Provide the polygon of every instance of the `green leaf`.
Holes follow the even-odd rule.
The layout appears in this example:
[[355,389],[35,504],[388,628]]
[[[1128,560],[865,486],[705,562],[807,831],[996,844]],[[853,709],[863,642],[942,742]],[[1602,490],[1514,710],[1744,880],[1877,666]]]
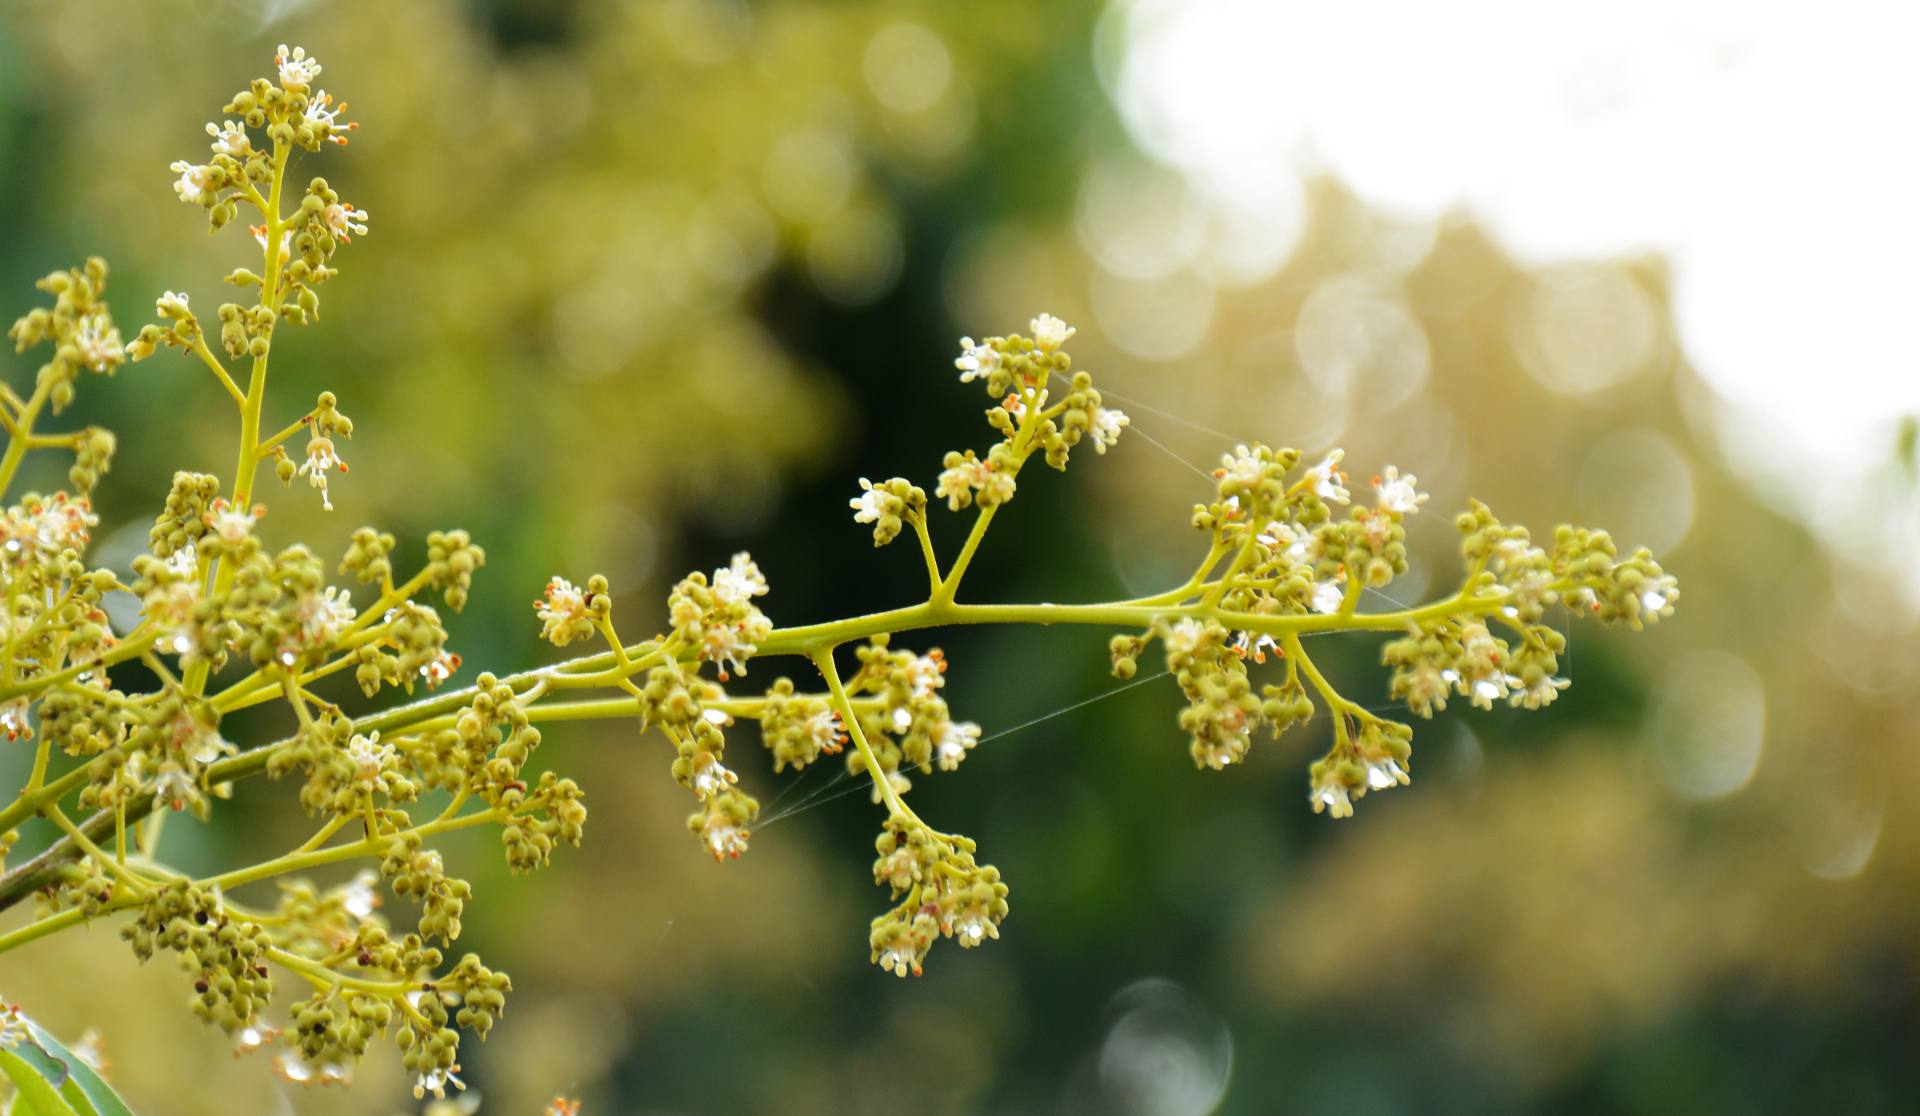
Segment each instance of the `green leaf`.
[[64,1064],[28,1042],[23,1042],[13,1048],[0,1048],[0,1069],[18,1090],[13,1110],[21,1116],[80,1116],[57,1091],[55,1081],[66,1082]]
[[79,1116],[133,1116],[128,1106],[85,1060],[70,1051],[30,1018],[27,1022],[33,1037],[40,1047],[65,1065],[68,1079],[61,1091]]

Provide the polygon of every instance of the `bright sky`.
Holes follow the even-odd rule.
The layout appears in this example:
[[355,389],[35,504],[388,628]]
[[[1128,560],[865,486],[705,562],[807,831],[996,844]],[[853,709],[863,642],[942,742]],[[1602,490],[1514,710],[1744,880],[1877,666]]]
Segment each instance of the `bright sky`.
[[1848,0],[1818,6],[1640,0],[1581,6],[1507,0],[1437,4],[1425,0],[1118,0],[1103,29],[1103,75],[1139,142],[1207,192],[1245,204],[1272,196],[1275,220],[1296,221],[1301,171],[1328,170],[1371,202],[1410,218],[1433,218],[1464,205],[1522,259],[1539,264],[1656,249],[1673,261],[1679,339],[1694,364],[1741,411],[1751,411],[1813,462],[1781,462],[1804,500],[1886,454],[1894,416],[1920,406],[1920,128],[1920,6]]

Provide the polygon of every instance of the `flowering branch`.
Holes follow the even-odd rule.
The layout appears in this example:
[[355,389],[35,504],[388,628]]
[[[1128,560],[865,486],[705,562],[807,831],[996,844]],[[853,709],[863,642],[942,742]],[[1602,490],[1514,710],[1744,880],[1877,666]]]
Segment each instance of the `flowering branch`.
[[[672,747],[671,774],[695,799],[688,829],[717,861],[746,852],[761,808],[723,761],[729,728],[752,719],[778,773],[840,755],[884,810],[873,873],[896,902],[869,927],[871,960],[895,975],[917,974],[941,937],[969,948],[999,936],[1009,889],[967,837],[935,831],[906,802],[915,778],[957,770],[981,739],[979,725],[954,718],[943,696],[947,659],[894,647],[895,636],[974,623],[1108,628],[1112,671],[1126,679],[1156,641],[1186,703],[1178,718],[1196,767],[1218,770],[1243,761],[1259,727],[1278,734],[1312,717],[1314,694],[1333,716],[1332,745],[1308,770],[1312,808],[1346,818],[1361,797],[1410,782],[1412,731],[1338,694],[1303,648],[1303,636],[1339,631],[1394,632],[1382,655],[1394,697],[1427,718],[1456,696],[1539,709],[1568,684],[1556,674],[1565,639],[1541,621],[1550,605],[1635,627],[1671,614],[1678,589],[1644,550],[1622,558],[1605,533],[1564,527],[1545,548],[1474,501],[1458,518],[1466,576],[1454,592],[1421,606],[1363,614],[1359,596],[1406,572],[1405,520],[1429,500],[1391,466],[1373,480],[1374,501],[1354,506],[1338,449],[1304,469],[1297,451],[1244,445],[1223,456],[1211,498],[1192,511],[1206,551],[1185,583],[1145,597],[1085,604],[961,602],[964,579],[1034,456],[1061,471],[1084,444],[1103,455],[1130,425],[1065,350],[1075,330],[1045,314],[1024,335],[961,340],[960,380],[986,388],[994,445],[946,453],[932,498],[974,518],[961,548],[945,564],[930,537],[928,492],[905,478],[860,482],[850,510],[881,547],[912,527],[929,582],[920,603],[809,625],[777,627],[759,606],[769,582],[747,553],[672,587],[664,630],[633,643],[620,638],[607,580],[552,578],[533,608],[548,642],[604,641],[604,650],[352,716],[313,687],[348,670],[366,697],[441,687],[462,667],[429,596],[460,610],[486,554],[463,530],[430,533],[422,567],[396,580],[393,535],[361,528],[335,570],[374,590],[363,608],[305,546],[266,549],[253,487],[264,462],[287,485],[304,476],[326,506],[352,424],[329,392],[290,424],[263,438],[269,360],[278,331],[315,320],[339,250],[367,232],[367,218],[316,177],[285,211],[290,163],[348,139],[343,105],[314,86],[321,64],[282,46],[274,80],[258,79],[226,105],[207,164],[174,163],[175,191],[219,229],[251,205],[261,270],[236,269],[226,281],[258,298],[220,306],[217,353],[182,293],[159,297],[156,322],[123,346],[103,299],[107,270],[99,260],[41,281],[55,305],[30,311],[10,331],[18,347],[53,344],[29,398],[0,392],[0,497],[30,449],[72,451],[71,492],[23,496],[0,517],[0,593],[13,617],[0,689],[0,733],[36,742],[30,777],[0,815],[0,858],[36,820],[51,828],[45,849],[0,876],[0,910],[35,896],[37,918],[0,937],[0,953],[112,914],[139,957],[170,950],[192,978],[193,1010],[250,1049],[275,1044],[279,1072],[301,1083],[344,1079],[377,1036],[393,1038],[420,1094],[458,1088],[460,1030],[486,1037],[511,983],[471,954],[447,965],[470,891],[429,842],[456,829],[498,825],[510,870],[532,872],[582,837],[587,812],[577,783],[530,764],[545,723],[624,718],[658,730]],[[241,411],[233,476],[178,472],[129,581],[83,561],[96,518],[87,498],[115,448],[108,432],[37,433],[41,412],[64,409],[82,372],[107,373],[176,347],[211,369]],[[197,879],[164,866],[158,821],[183,810],[205,818],[249,776],[296,779],[313,834],[284,853]],[[243,750],[220,733],[227,714],[266,703],[286,706],[286,736]],[[825,689],[805,692],[789,678],[737,694],[749,664],[784,655],[805,660]],[[276,968],[314,989],[284,1028],[264,1020]],[[139,624],[116,635],[100,602],[111,591],[139,598]],[[288,876],[356,860],[372,866],[324,891]],[[390,934],[377,885],[418,908],[412,931]],[[240,907],[228,894],[274,879],[280,890],[271,911]],[[116,667],[137,660],[147,668],[138,691]],[[245,390],[227,372],[226,360],[251,362]],[[1252,671],[1273,657],[1277,680],[1257,682]],[[850,646],[858,665],[843,675],[839,652]],[[303,463],[284,446],[305,432]]]

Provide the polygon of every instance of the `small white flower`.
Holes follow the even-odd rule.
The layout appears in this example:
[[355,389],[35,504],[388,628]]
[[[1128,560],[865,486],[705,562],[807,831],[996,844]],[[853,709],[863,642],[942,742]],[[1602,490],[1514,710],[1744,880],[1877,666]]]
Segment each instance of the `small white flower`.
[[298,470],[298,474],[307,475],[311,486],[320,490],[323,500],[323,507],[327,510],[332,510],[328,485],[328,470],[337,469],[344,474],[350,467],[337,455],[332,439],[317,435],[308,443],[307,459]]
[[265,513],[264,506],[257,506],[248,511],[234,507],[223,497],[214,501],[204,520],[218,538],[230,546],[237,546],[251,534],[254,525]]
[[543,621],[541,636],[558,646],[564,646],[579,634],[579,629],[588,617],[588,605],[585,593],[564,578],[554,577],[549,581],[544,598],[534,604],[539,619]]
[[1530,685],[1522,684],[1513,687],[1508,695],[1508,700],[1512,706],[1533,710],[1543,708],[1551,703],[1561,692],[1570,686],[1570,679],[1542,675],[1538,681]]
[[393,745],[380,742],[378,730],[370,734],[353,734],[345,750],[347,758],[353,769],[353,780],[368,787],[377,787],[383,776],[396,760],[397,753]]
[[989,344],[976,344],[971,337],[963,337],[960,342],[962,354],[955,362],[955,366],[960,372],[960,380],[964,383],[989,376],[1000,365],[1000,353]]
[[711,585],[711,590],[714,598],[724,604],[743,603],[752,597],[764,595],[769,591],[768,583],[756,564],[746,551],[734,554],[729,567],[716,570]]
[[1266,464],[1258,455],[1247,447],[1239,446],[1233,454],[1223,455],[1221,467],[1213,471],[1213,477],[1236,486],[1249,486],[1259,482],[1265,470]]
[[1315,813],[1327,812],[1334,818],[1352,817],[1353,809],[1347,786],[1341,778],[1337,766],[1329,763],[1324,774],[1313,783],[1310,798]]
[[1380,790],[1397,785],[1407,785],[1411,782],[1409,775],[1391,755],[1382,754],[1368,761],[1365,772],[1369,789]]
[[840,753],[846,738],[841,728],[837,714],[830,710],[822,710],[807,719],[805,723],[806,732],[820,752],[831,755]]
[[303,115],[304,121],[331,142],[340,145],[348,144],[348,138],[342,133],[356,129],[358,124],[351,122],[341,122],[338,118],[348,106],[342,101],[335,108],[333,97],[322,90],[310,97]]
[[1050,353],[1065,344],[1077,331],[1074,327],[1068,326],[1064,321],[1049,314],[1042,313],[1030,321],[1034,341],[1037,348],[1043,353]]
[[1330,451],[1323,460],[1309,469],[1306,474],[1307,481],[1314,492],[1324,501],[1329,503],[1346,504],[1350,499],[1349,490],[1343,486],[1347,475],[1338,468],[1344,456],[1344,450],[1336,448]]
[[967,754],[978,742],[981,731],[979,725],[969,722],[940,721],[934,726],[930,735],[937,765],[942,771],[955,771]]
[[1279,643],[1272,635],[1262,634],[1256,637],[1249,632],[1241,631],[1236,634],[1231,645],[1233,652],[1242,658],[1252,657],[1256,663],[1266,663],[1268,651],[1279,654]]
[[1332,615],[1340,611],[1345,602],[1345,592],[1338,579],[1330,579],[1316,584],[1312,592],[1311,605],[1316,612],[1327,615]]
[[182,319],[190,315],[188,294],[167,290],[156,302],[156,310],[162,316],[174,320]]
[[1191,655],[1198,649],[1205,632],[1204,626],[1198,621],[1191,618],[1185,618],[1170,626],[1163,639],[1166,654],[1170,660]]
[[205,204],[208,197],[214,189],[215,171],[211,165],[197,165],[181,160],[171,164],[169,168],[180,176],[174,185],[175,191],[183,202],[191,204]]
[[1411,514],[1418,511],[1420,506],[1429,499],[1429,494],[1417,492],[1415,475],[1400,476],[1396,467],[1389,465],[1381,475],[1372,480],[1378,496],[1378,507],[1383,511],[1400,515]]
[[368,920],[381,901],[374,885],[378,877],[374,871],[367,869],[357,874],[350,883],[341,888],[339,894],[343,908],[357,920]]
[[322,213],[322,220],[335,237],[343,243],[349,243],[353,235],[366,235],[368,231],[367,221],[368,213],[364,210],[356,209],[343,202],[336,202],[326,206]]
[[729,788],[737,782],[737,774],[726,767],[709,752],[698,752],[694,758],[692,775],[690,780],[696,799],[703,801],[712,795]]
[[223,121],[217,124],[209,122],[206,126],[206,133],[214,139],[211,148],[214,153],[241,159],[246,158],[252,151],[250,139],[242,124],[234,121]]
[[1259,541],[1270,549],[1275,550],[1294,563],[1305,563],[1315,557],[1314,551],[1318,549],[1316,537],[1310,532],[1281,521],[1274,521],[1268,525],[1266,531],[1259,536]]
[[888,493],[881,489],[874,488],[868,478],[862,477],[859,481],[862,491],[861,495],[850,500],[849,505],[854,511],[854,521],[858,524],[876,523],[885,512]]
[[462,661],[461,656],[443,650],[436,657],[420,667],[419,673],[430,690],[447,681],[458,669]]
[[281,83],[288,90],[305,91],[323,70],[317,58],[309,58],[303,48],[295,47],[290,52],[286,44],[281,44],[276,53],[276,62]]
[[1130,424],[1130,417],[1117,409],[1101,407],[1095,409],[1089,429],[1089,433],[1093,439],[1096,452],[1104,454],[1105,450],[1116,443],[1122,429]]
[[32,737],[33,732],[29,712],[29,700],[25,695],[8,700],[0,705],[0,730],[11,741]]
[[461,1067],[457,1063],[444,1070],[438,1069],[419,1074],[412,1092],[416,1099],[423,1099],[427,1093],[431,1093],[436,1099],[444,1099],[448,1085],[460,1091],[466,1088],[465,1084],[456,1076]]
[[941,651],[934,648],[926,654],[915,658],[907,667],[910,683],[915,694],[924,696],[943,686],[947,664]]
[[721,679],[725,680],[728,671],[739,674],[745,674],[745,663],[757,649],[757,645],[737,627],[716,623],[706,627],[702,642],[702,657],[722,667]]
[[82,319],[74,335],[74,343],[81,355],[81,362],[94,372],[105,372],[118,365],[125,357],[125,346],[118,332],[104,313],[94,313]]
[[750,832],[734,824],[722,813],[714,812],[710,809],[701,827],[701,835],[715,860],[722,861],[728,858],[738,858],[748,847]]
[[1519,684],[1518,679],[1497,669],[1491,669],[1478,674],[1464,682],[1463,688],[1469,697],[1472,705],[1483,710],[1491,710],[1495,701],[1509,698],[1511,686]]

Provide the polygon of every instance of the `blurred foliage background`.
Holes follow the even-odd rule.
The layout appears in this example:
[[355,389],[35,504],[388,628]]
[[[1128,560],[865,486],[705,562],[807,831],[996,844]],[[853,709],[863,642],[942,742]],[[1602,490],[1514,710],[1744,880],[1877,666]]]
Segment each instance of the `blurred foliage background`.
[[[1069,600],[1157,589],[1186,575],[1199,548],[1186,520],[1213,457],[1236,439],[1347,449],[1362,473],[1390,461],[1417,472],[1445,510],[1474,495],[1539,532],[1570,518],[1654,548],[1686,592],[1677,621],[1642,636],[1574,629],[1570,692],[1546,714],[1448,712],[1416,735],[1418,784],[1331,825],[1305,803],[1306,744],[1290,736],[1224,776],[1190,769],[1169,683],[1119,690],[1090,631],[942,632],[956,713],[1006,733],[914,796],[936,825],[973,835],[1015,888],[1005,940],[977,953],[938,949],[924,980],[899,984],[866,962],[874,809],[819,770],[788,790],[734,742],[746,778],[778,818],[742,861],[717,868],[688,840],[663,741],[618,724],[552,731],[540,758],[589,786],[588,846],[514,882],[485,837],[454,848],[477,891],[462,943],[511,973],[519,990],[500,1029],[465,1059],[486,1112],[530,1112],[555,1092],[583,1097],[587,1113],[1717,1112],[1906,1111],[1916,1087],[1920,834],[1912,820],[1918,642],[1910,611],[1877,580],[1879,533],[1820,538],[1723,462],[1715,406],[1674,334],[1660,258],[1516,264],[1464,214],[1417,222],[1373,211],[1332,181],[1309,181],[1299,238],[1266,243],[1257,213],[1223,211],[1133,148],[1094,72],[1101,6],[712,0],[15,1],[0,11],[0,285],[24,308],[33,278],[98,252],[116,265],[109,295],[129,332],[162,288],[220,302],[218,278],[253,250],[236,231],[212,239],[168,190],[167,162],[202,149],[201,125],[284,41],[309,47],[362,129],[320,172],[373,216],[312,328],[285,334],[274,365],[281,414],[332,388],[358,423],[332,517],[308,499],[271,497],[270,535],[336,553],[362,522],[396,531],[417,554],[428,529],[465,525],[490,552],[481,592],[453,629],[469,670],[544,661],[527,603],[552,573],[610,575],[635,633],[679,574],[751,548],[774,583],[768,613],[789,624],[912,601],[923,573],[910,552],[875,553],[844,511],[854,477],[905,474],[929,484],[943,450],[987,442],[977,399],[948,370],[958,334],[1007,333],[1045,309],[1080,326],[1074,349],[1136,421],[1117,452],[1029,484],[969,578],[975,598]],[[179,974],[133,958],[99,926],[0,960],[0,989],[62,1033],[101,1030],[116,1080],[141,1112],[415,1112],[392,1057],[372,1056],[352,1092],[288,1088],[187,1017]],[[99,495],[105,556],[133,554],[175,468],[226,469],[234,430],[216,386],[184,359],[162,358],[82,393],[75,418],[117,428],[123,451]],[[292,787],[252,785],[208,827],[175,822],[168,853],[206,868],[296,836]],[[1394,596],[1447,591],[1459,571],[1446,512],[1416,522],[1414,570]],[[1351,694],[1386,700],[1374,639],[1322,651]],[[1889,443],[1877,514],[1912,521],[1914,480]],[[276,728],[230,719],[234,739]]]

